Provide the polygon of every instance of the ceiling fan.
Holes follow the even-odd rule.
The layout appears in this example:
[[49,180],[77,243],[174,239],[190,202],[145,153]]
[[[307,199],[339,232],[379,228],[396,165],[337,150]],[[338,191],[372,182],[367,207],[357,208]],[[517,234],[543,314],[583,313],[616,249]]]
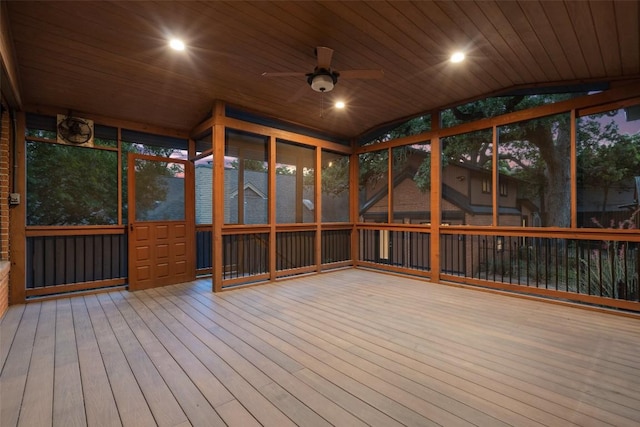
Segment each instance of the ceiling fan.
[[331,61],[333,53],[333,49],[326,47],[319,46],[315,48],[315,53],[317,60],[317,64],[312,73],[296,72],[264,72],[261,76],[268,77],[288,77],[305,76],[308,84],[314,91],[323,93],[331,91],[338,82],[338,78],[351,79],[379,79],[383,77],[384,73],[382,69],[359,70],[349,70],[337,71],[331,69]]

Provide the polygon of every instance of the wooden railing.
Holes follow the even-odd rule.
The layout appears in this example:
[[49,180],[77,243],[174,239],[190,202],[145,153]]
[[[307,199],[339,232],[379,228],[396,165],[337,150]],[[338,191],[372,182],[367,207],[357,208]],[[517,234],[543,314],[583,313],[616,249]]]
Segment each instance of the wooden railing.
[[[506,227],[500,230],[477,227],[441,227],[438,252],[440,281],[503,289],[640,312],[640,234],[635,230],[612,230],[592,229],[576,230]],[[45,227],[28,229],[26,247],[26,297],[30,298],[61,293],[125,285],[127,281],[127,236],[125,227],[84,227],[50,229]],[[223,280],[226,287],[354,264],[351,258],[353,226],[346,224],[323,227],[320,232],[320,249],[317,244],[318,229],[315,225],[284,226],[275,232],[275,271],[270,271],[271,227],[232,227],[223,231]],[[357,239],[357,265],[430,278],[433,272],[430,227],[392,224],[360,224],[355,227]],[[200,226],[196,231],[197,267],[199,273],[211,272],[211,230]]]
[[269,234],[268,229],[260,229],[253,228],[249,229],[236,229],[224,232],[223,236],[222,265],[223,266],[222,277],[225,282],[225,286],[230,286],[242,283],[264,280],[269,279]]
[[351,243],[352,227],[349,225],[341,228],[325,229],[321,230],[321,261],[324,269],[352,264],[351,255]]
[[276,268],[277,276],[281,277],[310,272],[316,270],[316,248],[315,246],[316,232],[315,228],[311,230],[279,231],[276,234]]
[[[127,231],[125,227],[35,227],[28,230],[26,246],[26,297],[34,297],[126,285],[128,277]],[[226,287],[241,284],[269,280],[272,276],[281,277],[343,266],[351,264],[351,225],[335,225],[322,230],[321,269],[316,258],[316,225],[310,225],[284,226],[276,232],[275,257],[275,273],[269,272],[270,227],[228,227],[223,233],[222,250],[223,266],[222,276]],[[198,225],[196,229],[196,275],[212,274],[212,236],[211,225]]]
[[211,274],[212,270],[212,231],[210,223],[209,225],[200,225],[196,226],[196,275],[202,275]]
[[[635,230],[588,229],[580,230],[506,227],[500,230],[477,227],[441,227],[439,243],[439,281],[488,287],[640,312],[640,234]],[[429,276],[431,254],[429,228],[420,229],[378,224],[358,224],[356,228],[359,236],[358,265],[389,271]]]
[[358,241],[359,245],[358,256],[358,264],[375,268],[383,267],[384,269],[428,277],[431,267],[430,233],[429,229],[419,229],[415,227],[399,227],[391,225],[383,226],[371,226],[367,225],[358,227]]
[[126,228],[120,227],[98,228],[94,227],[78,228],[60,228],[52,229],[35,227],[27,231],[26,242],[26,273],[25,294],[27,298],[75,291],[110,287],[125,284],[128,273],[128,258]]
[[537,235],[518,235],[448,234],[442,236],[443,242],[454,240],[464,240],[464,261],[456,272],[443,272],[442,277],[447,280],[522,291],[608,306],[640,311],[640,288],[639,283],[640,261],[640,243],[637,238],[629,239],[631,234],[603,234],[598,238],[592,233],[583,236],[557,237],[542,232]]
[[[351,254],[352,225],[330,225],[320,231],[321,240],[320,263],[317,257],[317,226],[308,224],[280,225],[275,232],[275,243],[271,249],[271,228],[258,226],[244,227],[231,226],[223,229],[223,288],[301,274],[352,265]],[[273,272],[271,271],[270,250],[274,250]]]

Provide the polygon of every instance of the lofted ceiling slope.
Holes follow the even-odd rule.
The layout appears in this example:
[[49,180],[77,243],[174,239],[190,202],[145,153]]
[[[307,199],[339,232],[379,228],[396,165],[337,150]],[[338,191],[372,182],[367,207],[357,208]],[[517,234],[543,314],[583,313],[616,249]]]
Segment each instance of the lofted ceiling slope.
[[[216,99],[342,137],[354,137],[378,125],[465,100],[515,87],[563,82],[575,83],[639,78],[640,74],[640,7],[638,1],[514,1],[444,2],[292,1],[262,2],[128,1],[62,2],[7,1],[6,8],[19,80],[19,94],[24,107],[49,106],[188,131],[207,117]],[[262,77],[263,72],[314,71],[314,46],[326,46],[335,50],[332,62],[333,70],[384,69],[383,80],[340,79],[333,91],[323,94],[312,91],[303,77]],[[166,45],[169,36],[181,37],[188,47],[182,52],[171,51]],[[453,50],[465,50],[468,59],[457,65],[447,61]],[[335,110],[331,104],[340,98],[348,104],[344,110]]]

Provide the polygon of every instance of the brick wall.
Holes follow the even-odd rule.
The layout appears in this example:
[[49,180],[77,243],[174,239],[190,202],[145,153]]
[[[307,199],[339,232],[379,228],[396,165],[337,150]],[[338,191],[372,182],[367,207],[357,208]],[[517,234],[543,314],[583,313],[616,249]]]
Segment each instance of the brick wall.
[[9,184],[10,172],[10,157],[9,153],[11,128],[10,123],[10,119],[7,107],[3,101],[2,108],[0,138],[0,319],[4,314],[8,306],[9,294],[9,208],[8,202],[10,183]]

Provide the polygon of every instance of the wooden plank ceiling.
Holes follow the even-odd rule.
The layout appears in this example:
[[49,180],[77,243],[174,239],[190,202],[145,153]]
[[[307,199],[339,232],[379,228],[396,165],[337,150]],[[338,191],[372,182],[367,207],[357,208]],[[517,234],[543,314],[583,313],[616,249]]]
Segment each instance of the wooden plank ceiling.
[[[638,78],[640,74],[640,9],[638,1],[414,2],[248,2],[201,2],[129,1],[113,2],[9,1],[7,7],[20,84],[20,95],[25,107],[51,106],[188,131],[208,116],[215,99],[340,136],[353,137],[384,123],[482,95],[527,85],[544,85],[555,82],[589,82]],[[353,69],[383,69],[386,76],[380,80],[340,79],[333,91],[322,95],[311,90],[303,77],[262,78],[262,72],[314,71],[314,46],[326,46],[335,50],[331,67],[337,71]],[[173,35],[184,38],[188,48],[182,53],[167,48],[167,38]],[[457,66],[447,61],[450,54],[458,48],[467,52],[467,60]],[[330,105],[339,98],[348,104],[344,111],[334,110]]]

